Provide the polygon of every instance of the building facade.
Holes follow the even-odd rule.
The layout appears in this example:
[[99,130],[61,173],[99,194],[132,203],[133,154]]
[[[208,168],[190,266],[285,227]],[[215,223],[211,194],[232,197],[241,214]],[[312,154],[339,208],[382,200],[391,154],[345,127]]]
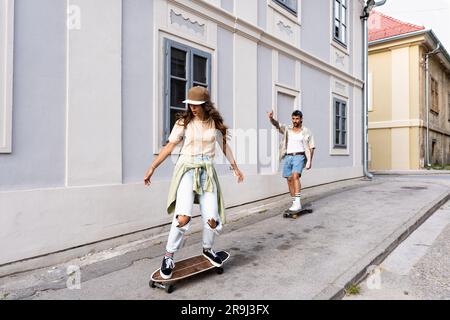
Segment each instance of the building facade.
[[3,89],[1,131],[3,144],[0,153],[0,266],[10,263],[169,224],[170,218],[166,212],[166,198],[176,154],[157,169],[150,188],[143,187],[144,173],[165,142],[177,112],[186,108],[182,103],[187,89],[193,85],[207,86],[215,103],[232,131],[231,143],[240,167],[246,177],[245,183],[238,185],[227,164],[218,158],[218,168],[227,208],[285,193],[287,189],[277,158],[279,136],[268,121],[267,112],[274,109],[276,118],[283,122],[290,122],[290,115],[295,108],[304,111],[304,124],[313,131],[317,147],[312,170],[303,176],[303,186],[309,186],[362,176],[362,25],[359,19],[364,2],[356,0],[244,0],[1,0],[2,11],[2,83]]
[[[402,170],[421,169],[426,166],[426,138],[427,124],[425,55],[437,48],[439,41],[433,32],[422,27],[403,22],[374,11],[369,20],[369,76],[370,80],[369,119],[369,146],[370,150],[369,169],[374,170]],[[440,50],[429,57],[429,87],[428,91],[429,99],[428,113],[429,123],[429,159],[431,165],[435,164],[444,165],[450,163],[450,57],[441,43]]]

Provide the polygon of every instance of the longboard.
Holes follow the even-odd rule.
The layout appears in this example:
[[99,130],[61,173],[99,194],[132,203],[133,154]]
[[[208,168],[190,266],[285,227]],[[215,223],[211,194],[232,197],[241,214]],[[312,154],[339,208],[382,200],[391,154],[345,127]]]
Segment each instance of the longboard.
[[306,204],[303,208],[297,211],[290,211],[289,209],[285,210],[285,212],[283,215],[284,218],[291,218],[296,219],[300,217],[301,215],[308,214],[312,213],[313,211],[311,204]]
[[[195,275],[215,268],[218,274],[222,274],[224,270],[222,264],[222,267],[216,267],[212,265],[210,261],[202,255],[199,255],[192,257],[179,261],[175,263],[175,267],[171,278],[166,280],[161,277],[160,273],[160,269],[155,270],[151,276],[151,279],[148,285],[152,288],[158,288],[166,290],[166,292],[170,294],[174,291],[174,283],[186,278],[190,277]],[[224,263],[229,259],[230,255],[227,251],[220,251],[215,253],[221,258]]]

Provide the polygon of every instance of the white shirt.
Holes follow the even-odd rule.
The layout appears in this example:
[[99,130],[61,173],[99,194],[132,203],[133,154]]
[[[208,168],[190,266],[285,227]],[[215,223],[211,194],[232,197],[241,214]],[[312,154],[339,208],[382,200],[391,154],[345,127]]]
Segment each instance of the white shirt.
[[288,130],[288,136],[287,151],[285,151],[289,154],[292,153],[305,152],[304,139],[303,130],[300,130],[302,131],[296,133],[292,130]]
[[215,144],[217,140],[216,137],[219,133],[216,129],[213,121],[206,122],[194,119],[184,129],[183,120],[179,119],[175,124],[169,137],[169,142],[178,144],[180,142],[184,139],[185,141],[180,154],[193,156],[200,155],[207,155],[214,158],[215,154]]

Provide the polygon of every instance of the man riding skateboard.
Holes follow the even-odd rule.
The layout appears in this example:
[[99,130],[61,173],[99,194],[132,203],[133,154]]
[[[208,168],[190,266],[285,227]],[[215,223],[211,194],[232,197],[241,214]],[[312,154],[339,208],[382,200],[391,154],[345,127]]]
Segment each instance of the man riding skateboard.
[[301,198],[301,175],[304,168],[308,170],[311,168],[314,151],[315,148],[313,135],[309,129],[303,126],[303,115],[301,111],[295,110],[292,114],[292,125],[286,126],[288,125],[281,124],[273,118],[273,111],[267,113],[270,121],[278,130],[283,136],[280,146],[280,161],[284,159],[283,173],[283,177],[287,179],[289,189],[292,199],[292,205],[288,210],[292,212],[297,212],[302,209]]

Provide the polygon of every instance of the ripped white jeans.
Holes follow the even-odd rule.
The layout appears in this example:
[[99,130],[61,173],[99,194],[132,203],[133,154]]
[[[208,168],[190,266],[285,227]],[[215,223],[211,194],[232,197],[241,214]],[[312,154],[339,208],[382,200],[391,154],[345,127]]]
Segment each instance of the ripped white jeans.
[[[180,249],[185,233],[189,230],[192,220],[187,224],[179,229],[178,224],[177,216],[185,216],[192,217],[192,212],[195,194],[193,190],[194,178],[194,169],[185,172],[180,182],[177,190],[175,210],[166,248],[166,252],[174,253]],[[199,197],[199,202],[203,226],[203,248],[209,249],[213,246],[216,234],[217,236],[222,229],[222,224],[218,212],[217,187],[213,180],[213,192],[203,192]],[[206,180],[206,170],[203,169],[200,178],[201,184],[203,191]],[[211,161],[208,156],[199,156],[194,158],[196,162],[207,161]],[[207,222],[213,218],[217,223],[216,229],[212,229]]]

